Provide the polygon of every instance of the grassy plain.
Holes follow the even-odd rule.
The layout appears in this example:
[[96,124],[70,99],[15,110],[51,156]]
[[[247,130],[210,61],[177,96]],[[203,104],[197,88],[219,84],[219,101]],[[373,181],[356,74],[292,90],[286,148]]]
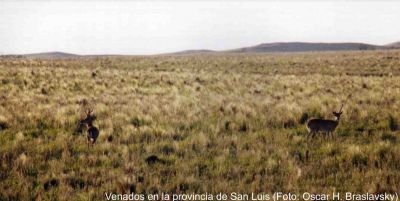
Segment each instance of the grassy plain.
[[[244,54],[130,57],[102,57],[50,60],[15,58],[0,58],[0,200],[104,200],[104,192],[129,193],[173,192],[177,193],[260,192],[313,192],[324,193],[352,191],[357,192],[394,192],[400,188],[400,60],[400,51],[368,51],[360,52],[297,53],[293,54]],[[304,123],[312,117],[333,118],[332,111],[337,110],[344,102],[344,112],[333,138],[326,139],[321,136],[313,139],[306,139],[307,130]],[[84,134],[75,134],[74,129],[82,111],[80,104],[85,98],[92,105],[97,118],[95,124],[100,130],[100,137],[93,149],[86,146]],[[148,164],[145,159],[153,154],[160,159],[153,164]]]

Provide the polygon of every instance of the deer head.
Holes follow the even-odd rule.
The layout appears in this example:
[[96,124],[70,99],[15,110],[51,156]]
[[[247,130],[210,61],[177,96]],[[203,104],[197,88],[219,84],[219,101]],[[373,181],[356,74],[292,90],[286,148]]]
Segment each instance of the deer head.
[[93,121],[97,120],[96,119],[96,116],[92,114],[93,110],[94,109],[88,108],[85,113],[87,115],[85,116],[81,116],[80,120],[78,122],[77,127],[75,131],[78,133],[81,133],[86,126],[90,126],[89,127],[93,126]]
[[342,113],[343,104],[342,103],[340,110],[337,112],[333,112],[333,114],[336,118],[336,119],[338,122]]

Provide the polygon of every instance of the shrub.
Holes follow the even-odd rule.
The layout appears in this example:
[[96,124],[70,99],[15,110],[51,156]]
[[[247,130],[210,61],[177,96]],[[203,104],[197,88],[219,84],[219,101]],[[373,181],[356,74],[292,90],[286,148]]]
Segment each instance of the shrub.
[[388,141],[394,143],[397,141],[397,137],[391,134],[386,133],[381,136],[381,140],[386,141]]
[[352,158],[352,162],[353,166],[360,168],[366,167],[368,164],[368,158],[365,156],[361,154],[355,154]]
[[130,123],[137,128],[141,127],[145,125],[149,125],[149,122],[145,121],[145,120],[138,117],[133,117],[135,118],[131,119]]
[[397,131],[399,128],[399,126],[396,119],[393,115],[390,115],[389,118],[388,123],[389,125],[389,129],[392,131]]
[[9,126],[7,122],[0,120],[0,130],[4,130],[8,128],[9,128]]

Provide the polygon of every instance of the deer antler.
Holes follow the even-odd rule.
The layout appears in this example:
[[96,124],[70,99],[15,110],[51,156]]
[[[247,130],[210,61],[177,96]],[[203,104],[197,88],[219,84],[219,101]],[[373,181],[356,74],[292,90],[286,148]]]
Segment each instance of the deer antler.
[[92,108],[88,108],[87,111],[87,115],[90,116],[93,111],[93,109]]
[[339,113],[342,112],[343,104],[342,102],[341,107],[339,111]]

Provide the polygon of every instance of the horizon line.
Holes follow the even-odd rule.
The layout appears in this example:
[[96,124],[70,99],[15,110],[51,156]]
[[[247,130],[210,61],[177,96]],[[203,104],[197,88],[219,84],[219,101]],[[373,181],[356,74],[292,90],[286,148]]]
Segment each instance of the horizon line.
[[56,53],[60,53],[69,54],[77,56],[104,56],[102,55],[111,56],[146,56],[161,55],[178,53],[188,51],[206,51],[221,52],[240,49],[253,47],[266,44],[274,44],[297,43],[320,44],[363,44],[383,47],[387,46],[391,44],[400,42],[400,41],[396,41],[384,44],[378,44],[363,42],[348,41],[346,42],[325,42],[319,41],[321,42],[299,41],[278,41],[274,42],[268,42],[260,43],[253,45],[249,45],[241,47],[234,48],[228,49],[221,49],[221,50],[202,48],[194,48],[179,50],[173,50],[166,52],[155,53],[141,54],[129,54],[124,53],[120,54],[116,53],[109,53],[91,54],[87,54],[75,53],[71,51],[58,50],[40,51],[36,52],[14,53],[6,53],[0,52],[0,56],[15,56],[37,54]]

